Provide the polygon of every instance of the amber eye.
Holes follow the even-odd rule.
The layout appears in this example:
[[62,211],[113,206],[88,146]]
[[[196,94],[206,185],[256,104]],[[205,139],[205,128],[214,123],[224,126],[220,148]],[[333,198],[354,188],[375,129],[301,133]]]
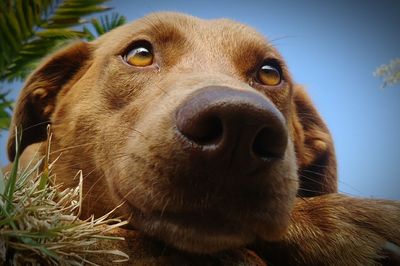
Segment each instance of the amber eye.
[[138,45],[132,48],[124,57],[125,61],[131,65],[139,67],[143,67],[151,65],[153,63],[154,57],[152,50],[150,45],[144,45],[138,44]]
[[281,73],[278,67],[276,67],[272,64],[264,64],[259,70],[257,75],[260,82],[265,85],[270,86],[275,86],[280,84],[281,82],[282,76],[281,78]]

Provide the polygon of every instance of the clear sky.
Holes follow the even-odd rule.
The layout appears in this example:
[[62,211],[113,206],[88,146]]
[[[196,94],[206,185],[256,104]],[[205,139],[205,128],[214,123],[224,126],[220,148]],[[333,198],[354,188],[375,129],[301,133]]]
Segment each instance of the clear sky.
[[[341,192],[356,195],[383,198],[400,199],[400,86],[380,89],[381,81],[371,74],[377,67],[393,58],[400,58],[400,0],[390,1],[265,1],[183,1],[139,1],[115,0],[106,4],[132,21],[151,12],[162,11],[178,11],[204,18],[229,18],[252,26],[268,37],[283,55],[296,82],[306,86],[317,107],[326,121],[334,137],[339,166],[339,188]],[[0,160],[3,165],[6,161],[5,153],[0,153]],[[0,139],[1,148],[5,151],[5,136]],[[13,84],[17,88],[20,84]]]

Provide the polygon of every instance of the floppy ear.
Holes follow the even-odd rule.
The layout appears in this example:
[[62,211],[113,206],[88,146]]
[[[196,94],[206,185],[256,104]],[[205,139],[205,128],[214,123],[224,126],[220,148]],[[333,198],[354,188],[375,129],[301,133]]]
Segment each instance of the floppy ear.
[[50,117],[54,109],[56,97],[65,85],[71,86],[81,69],[83,68],[90,57],[89,43],[80,42],[73,44],[49,57],[38,69],[31,74],[24,86],[17,101],[11,123],[10,132],[7,149],[10,161],[13,161],[15,156],[15,127],[22,128],[22,135],[21,152],[29,145],[46,139],[46,128],[48,123],[50,123]]
[[298,194],[301,196],[315,196],[328,193],[337,192],[337,174],[335,153],[331,134],[304,89],[300,86],[295,86],[294,91],[294,97],[295,113],[293,123],[296,154],[299,169],[298,172],[300,182],[300,186]]

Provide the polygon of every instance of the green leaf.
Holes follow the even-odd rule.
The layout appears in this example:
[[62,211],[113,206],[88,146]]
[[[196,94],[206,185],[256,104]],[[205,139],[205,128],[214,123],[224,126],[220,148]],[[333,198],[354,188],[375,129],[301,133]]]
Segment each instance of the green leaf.
[[87,27],[83,27],[83,30],[86,34],[86,38],[88,41],[92,41],[96,39],[96,38],[90,31]]
[[5,17],[4,16],[0,16],[0,29],[1,31],[4,35],[5,40],[3,40],[11,44],[11,48],[15,49],[13,50],[17,52],[20,46],[16,41],[13,36],[9,29],[9,27]]
[[44,38],[52,39],[56,39],[63,38],[68,39],[81,38],[86,36],[87,35],[83,32],[73,30],[69,29],[47,29],[37,33],[37,36]]
[[27,20],[25,21],[29,24],[27,26],[30,30],[32,34],[34,31],[35,21],[38,19],[35,19],[34,13],[32,9],[33,8],[27,7],[26,10],[26,14]]
[[56,12],[53,18],[55,20],[59,17],[63,18],[63,16],[71,18],[81,17],[82,16],[99,12],[101,12],[111,9],[106,7],[102,6],[93,5],[93,6],[82,7],[78,9],[76,8],[60,7]]
[[[3,225],[13,224],[15,220],[16,217],[9,217],[5,218],[1,220],[0,221],[0,227],[5,226]],[[1,211],[6,212],[5,209],[1,208]]]
[[1,168],[0,171],[0,195],[3,195],[5,188],[5,182],[3,172]]
[[97,35],[99,36],[105,33],[105,30],[101,25],[100,23],[95,17],[91,22],[96,31]]
[[[93,18],[91,21],[92,25],[95,30],[97,36],[103,35],[103,34],[112,30],[126,23],[126,18],[116,13],[112,13],[111,19],[108,15],[102,16],[100,18],[100,23],[97,18]],[[92,32],[91,36],[96,36]]]
[[45,172],[44,170],[40,177],[40,180],[38,188],[39,190],[43,190],[47,184],[49,179],[49,175],[48,170],[47,172],[45,168]]
[[9,128],[11,120],[10,117],[0,117],[0,130],[5,130]]
[[87,7],[85,6],[99,5],[110,1],[108,0],[83,0],[85,1],[79,0],[67,0],[62,3],[62,7],[72,8],[71,7],[78,8]]
[[20,26],[17,19],[15,15],[15,13],[8,13],[6,14],[5,14],[8,24],[12,30],[14,34],[14,35],[17,39],[16,40],[20,41],[23,37],[20,28]]
[[[17,17],[19,21],[19,25],[23,33],[23,38],[26,38],[30,36],[32,31],[29,28],[28,23],[26,20],[27,18],[24,13],[24,9],[23,0],[16,0],[16,11]],[[26,4],[25,6],[27,6]]]
[[7,98],[8,92],[1,93],[0,91],[0,129],[8,129],[10,124],[11,119],[11,115],[10,114],[12,110],[12,101],[8,100]]
[[0,81],[12,81],[24,79],[37,64],[37,61],[52,52],[55,47],[59,47],[66,40],[78,38],[83,39],[90,36],[87,30],[74,28],[86,22],[84,16],[106,11],[111,8],[101,5],[107,1],[101,0],[9,0],[7,1],[0,1],[0,36],[1,40],[0,45]]
[[15,139],[16,144],[16,155],[14,160],[13,163],[11,172],[5,186],[6,207],[7,208],[5,208],[7,212],[11,210],[12,210],[13,206],[12,204],[13,200],[14,192],[16,184],[18,171],[19,164],[20,150],[21,136],[21,132],[20,134],[16,128],[16,141]]

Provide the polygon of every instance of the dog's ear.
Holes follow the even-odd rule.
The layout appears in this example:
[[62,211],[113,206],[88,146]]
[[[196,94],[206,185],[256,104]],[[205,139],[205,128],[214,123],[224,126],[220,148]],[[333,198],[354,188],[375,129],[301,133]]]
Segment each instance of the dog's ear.
[[79,72],[82,70],[90,58],[90,44],[83,42],[79,42],[68,46],[60,51],[51,56],[35,71],[29,77],[24,86],[16,103],[14,113],[12,118],[7,148],[10,161],[13,161],[15,156],[15,127],[21,128],[22,132],[21,152],[29,145],[46,139],[46,128],[55,106],[56,97],[63,87],[67,85],[71,86]]
[[296,85],[294,88],[294,115],[292,123],[294,130],[295,147],[298,165],[298,173],[300,182],[300,186],[298,194],[301,196],[315,196],[328,193],[337,192],[337,174],[335,153],[331,135],[327,127],[303,88]]

